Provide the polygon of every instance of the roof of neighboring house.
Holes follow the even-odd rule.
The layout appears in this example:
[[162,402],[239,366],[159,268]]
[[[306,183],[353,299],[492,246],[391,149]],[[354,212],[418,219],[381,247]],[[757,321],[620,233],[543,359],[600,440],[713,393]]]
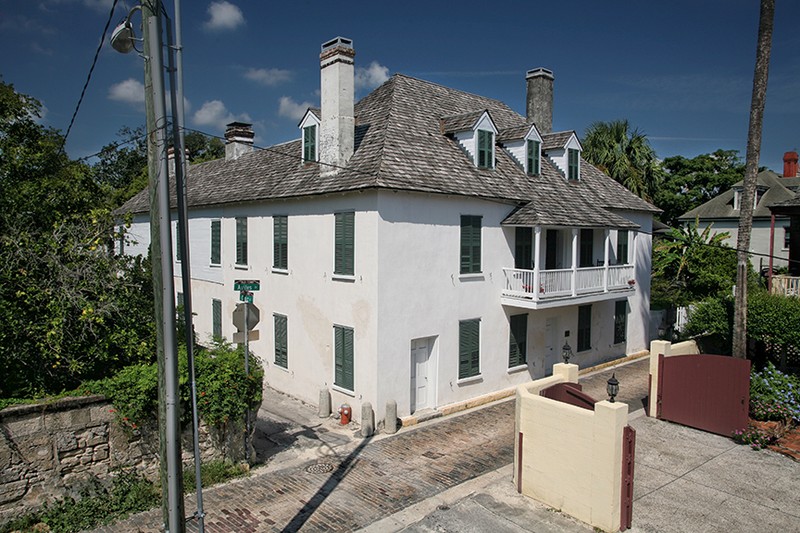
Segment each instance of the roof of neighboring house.
[[560,132],[556,132],[544,134],[542,136],[543,141],[542,150],[563,149],[571,137],[574,133],[574,131],[564,131]]
[[456,115],[445,116],[441,118],[442,130],[445,133],[455,133],[470,130],[474,127],[476,123],[487,110],[483,109]]
[[[800,186],[800,178],[784,178],[770,170],[762,170],[757,176],[757,187],[767,188],[753,212],[753,217],[771,217],[770,207],[794,198],[797,190]],[[679,217],[680,220],[739,218],[740,212],[734,209],[734,198],[736,189],[741,190],[744,180],[738,182],[730,189],[701,205],[687,212]]]
[[[319,163],[301,163],[301,140],[296,140],[245,154],[234,160],[222,159],[190,166],[187,179],[187,200],[190,208],[225,204],[246,203],[379,188],[472,197],[502,201],[521,206],[505,222],[511,224],[574,225],[632,227],[631,223],[607,210],[611,209],[657,212],[657,208],[641,199],[584,161],[580,181],[569,183],[546,158],[542,158],[541,176],[528,176],[505,150],[497,148],[495,169],[477,168],[455,139],[442,133],[442,119],[470,121],[487,110],[499,131],[526,126],[526,119],[499,101],[398,74],[356,103],[355,151],[346,167],[335,174],[321,176]],[[143,213],[149,209],[147,193],[145,189],[125,203],[117,212]],[[564,134],[558,133],[544,137],[559,138]],[[565,132],[564,143],[573,132]]]

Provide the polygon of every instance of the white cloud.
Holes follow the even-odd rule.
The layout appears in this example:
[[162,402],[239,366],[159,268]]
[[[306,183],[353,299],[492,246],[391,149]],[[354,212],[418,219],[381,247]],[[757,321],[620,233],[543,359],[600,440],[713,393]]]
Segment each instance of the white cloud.
[[290,97],[284,96],[279,99],[279,108],[278,112],[279,116],[285,117],[299,121],[303,116],[308,108],[315,105],[309,102],[297,103]]
[[228,110],[223,102],[219,100],[212,100],[204,103],[194,114],[192,118],[193,122],[196,126],[208,126],[223,130],[226,124],[236,121],[252,123],[252,119],[246,113],[235,115]]
[[287,70],[271,68],[258,68],[260,69],[250,68],[245,72],[244,77],[248,79],[259,83],[266,86],[274,86],[289,81],[292,77],[292,73]]
[[109,88],[108,97],[109,99],[137,106],[143,106],[145,99],[145,92],[144,85],[136,79],[130,78],[113,85]]
[[210,19],[204,23],[204,27],[209,30],[216,31],[233,30],[245,23],[244,17],[240,8],[229,2],[224,0],[211,3],[207,9]]
[[371,89],[376,87],[387,81],[389,78],[389,68],[381,65],[377,61],[373,61],[367,68],[359,67],[356,68],[355,77],[355,85],[356,89]]

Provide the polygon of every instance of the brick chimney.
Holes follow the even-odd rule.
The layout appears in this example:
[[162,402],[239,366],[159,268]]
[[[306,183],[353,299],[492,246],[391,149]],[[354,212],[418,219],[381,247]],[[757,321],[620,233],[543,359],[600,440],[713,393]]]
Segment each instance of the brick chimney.
[[798,177],[798,153],[795,151],[789,151],[784,154],[783,158],[784,166],[783,177],[787,178],[792,177]]
[[225,137],[226,141],[225,152],[225,160],[234,160],[245,154],[252,152],[254,139],[254,132],[251,124],[239,122],[233,122],[226,125]]
[[321,166],[321,176],[335,174],[348,163],[354,151],[354,59],[355,53],[352,40],[340,36],[323,44],[321,48],[320,60],[321,76],[321,118],[319,142],[319,159]]
[[535,123],[540,133],[548,133],[552,132],[553,111],[553,92],[554,76],[551,70],[542,67],[530,70],[526,73],[526,83],[527,87],[526,98],[526,111],[527,121]]

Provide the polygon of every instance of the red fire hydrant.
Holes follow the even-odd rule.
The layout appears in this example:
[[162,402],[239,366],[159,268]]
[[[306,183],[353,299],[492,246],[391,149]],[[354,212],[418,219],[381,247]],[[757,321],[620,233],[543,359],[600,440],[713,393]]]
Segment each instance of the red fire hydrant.
[[346,425],[350,422],[351,416],[351,407],[347,404],[343,404],[339,407],[338,411],[340,415],[340,425]]

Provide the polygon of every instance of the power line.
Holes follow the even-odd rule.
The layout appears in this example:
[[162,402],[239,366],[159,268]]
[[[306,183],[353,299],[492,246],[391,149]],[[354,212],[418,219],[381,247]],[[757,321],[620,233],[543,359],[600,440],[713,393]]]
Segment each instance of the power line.
[[87,89],[92,77],[93,71],[95,67],[104,42],[106,34],[110,25],[118,0],[114,0],[110,10],[109,15],[104,28],[90,68],[78,101],[73,113],[68,127],[63,139],[59,152],[63,151],[67,140],[85,95]]

